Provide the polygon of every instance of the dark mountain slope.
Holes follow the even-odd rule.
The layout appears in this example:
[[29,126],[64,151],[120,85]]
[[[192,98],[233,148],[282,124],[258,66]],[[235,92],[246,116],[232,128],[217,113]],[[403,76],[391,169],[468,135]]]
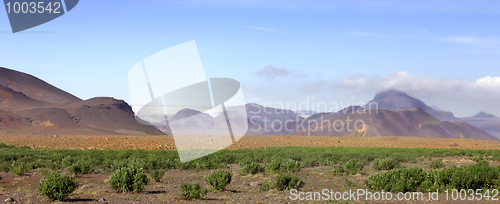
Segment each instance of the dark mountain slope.
[[0,85],[11,89],[18,92],[21,92],[30,98],[49,103],[53,103],[57,104],[74,102],[82,100],[78,98],[35,77],[24,73],[0,67]]
[[428,106],[420,100],[412,97],[403,92],[395,90],[390,90],[386,91],[377,93],[373,100],[367,103],[364,108],[367,109],[376,109],[376,108],[392,110],[402,109],[414,107],[418,107],[422,109],[435,117],[440,120],[453,121],[457,121],[461,120],[457,118],[451,112],[441,111],[432,108]]
[[365,111],[367,112],[358,111],[340,116],[331,118],[323,121],[317,124],[313,124],[308,128],[293,132],[292,135],[332,136],[348,137],[359,136],[369,137],[380,136],[407,136],[428,137],[451,138],[484,139],[482,140],[496,140],[498,139],[481,130],[471,125],[461,122],[450,122],[446,121],[442,122],[437,119],[422,109],[417,107],[406,109],[391,110],[383,109],[379,109],[378,112],[374,111]]

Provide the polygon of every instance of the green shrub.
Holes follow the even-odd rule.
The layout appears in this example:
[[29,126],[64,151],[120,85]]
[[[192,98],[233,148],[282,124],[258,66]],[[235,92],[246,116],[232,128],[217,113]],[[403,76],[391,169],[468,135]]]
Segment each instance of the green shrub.
[[339,166],[335,166],[333,169],[333,174],[336,175],[343,175],[343,174],[345,171],[343,166],[341,165],[337,165]]
[[400,166],[400,162],[392,158],[388,158],[382,159],[376,158],[372,163],[373,168],[379,170],[390,170]]
[[440,186],[448,186],[452,187],[456,189],[475,189],[492,188],[496,188],[500,187],[498,182],[500,178],[500,169],[493,167],[481,165],[471,165],[464,167],[457,167],[447,168],[442,170],[435,173],[435,183]]
[[464,167],[457,167],[445,168],[441,170],[435,170],[427,172],[420,168],[404,169],[396,169],[383,173],[371,176],[364,182],[369,188],[377,190],[382,190],[393,192],[418,192],[416,191],[426,192],[430,189],[443,189],[495,189],[500,187],[500,168],[498,168],[482,165],[472,165]]
[[181,198],[185,200],[189,200],[198,199],[206,195],[207,191],[207,190],[203,188],[198,184],[192,184],[182,183],[181,186],[182,193],[181,194]]
[[469,158],[473,161],[478,162],[482,160],[483,160],[483,155],[479,155],[477,156]]
[[285,170],[291,173],[295,173],[299,171],[300,171],[300,162],[289,159],[284,162],[284,166]]
[[445,166],[442,161],[442,159],[435,159],[437,160],[433,160],[430,164],[430,168],[435,169],[437,169],[445,167]]
[[154,181],[159,182],[163,177],[165,173],[163,170],[156,170],[150,173],[151,178],[154,180]]
[[68,171],[74,175],[76,175],[92,173],[94,170],[89,163],[83,161],[79,161],[73,164],[68,167]]
[[53,172],[53,173],[48,174],[45,178],[41,180],[37,189],[39,194],[47,196],[50,200],[57,200],[61,201],[68,197],[76,188],[76,182],[74,177],[72,177]]
[[300,171],[301,165],[302,164],[298,161],[293,160],[289,159],[284,160],[280,160],[274,159],[276,160],[272,160],[269,164],[268,162],[267,167],[271,173],[281,173],[286,171],[290,173],[295,173],[299,171]]
[[265,181],[259,189],[259,191],[269,191],[271,187],[271,182],[269,181]]
[[215,171],[213,172],[209,175],[204,177],[205,180],[208,184],[209,185],[213,187],[215,191],[221,191],[225,190],[226,186],[231,182],[233,174],[227,171],[218,170],[220,171]]
[[370,176],[364,183],[371,189],[388,191],[393,193],[400,192],[415,192],[423,189],[418,188],[428,177],[428,173],[421,168],[413,168],[409,169],[394,169],[387,172]]
[[301,179],[295,176],[291,175],[279,175],[276,179],[273,187],[279,191],[297,189],[295,190],[299,190],[306,184]]
[[362,170],[363,169],[365,164],[364,161],[356,160],[349,160],[345,165],[346,171],[348,175],[352,175],[356,174]]
[[267,166],[268,170],[272,173],[279,173],[281,169],[281,165],[282,165],[280,161],[278,160],[272,160],[271,162],[267,164]]
[[76,157],[68,156],[64,158],[63,158],[61,162],[62,166],[65,168],[67,168],[78,162],[77,158]]
[[27,169],[26,164],[25,164],[22,162],[14,161],[11,165],[10,170],[15,174],[19,176],[23,175],[24,173]]
[[344,182],[344,186],[354,186],[354,181],[349,179],[346,177]]
[[10,163],[4,162],[6,163],[0,163],[0,171],[5,172],[6,172],[10,171],[11,167]]
[[119,192],[129,192],[133,191],[134,193],[138,193],[144,189],[144,186],[148,184],[149,180],[146,175],[143,174],[143,169],[132,166],[130,167],[126,167],[116,170],[110,177],[110,187],[115,190]]
[[262,165],[258,163],[252,162],[252,163],[245,165],[241,170],[242,174],[256,174],[260,172],[264,172],[265,171],[265,167]]
[[485,160],[482,160],[478,162],[474,165],[483,166],[489,166],[489,162]]

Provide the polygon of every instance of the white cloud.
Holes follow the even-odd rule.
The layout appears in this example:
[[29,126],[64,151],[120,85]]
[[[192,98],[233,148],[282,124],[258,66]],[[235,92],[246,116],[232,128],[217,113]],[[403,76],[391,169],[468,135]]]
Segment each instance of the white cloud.
[[250,28],[252,29],[266,31],[273,32],[277,32],[277,30],[266,28],[262,27],[250,26],[242,26],[246,28]]
[[500,43],[499,39],[498,38],[493,36],[491,37],[486,37],[466,36],[451,36],[447,37],[437,38],[435,39],[439,41],[454,43],[464,44],[485,48],[498,48]]
[[263,78],[270,82],[274,81],[275,78],[290,76],[291,74],[291,73],[288,69],[284,68],[277,68],[273,66],[267,66],[258,71],[257,72],[258,76]]
[[352,32],[349,34],[357,36],[362,36],[362,37],[366,36],[370,36],[371,34],[370,33],[362,32]]
[[476,87],[478,87],[492,90],[496,91],[500,90],[500,76],[491,77],[493,76],[491,76],[487,76],[483,78],[476,79],[475,84]]
[[488,76],[471,81],[454,79],[449,79],[426,77],[415,75],[403,71],[401,72],[394,72],[384,76],[374,76],[356,75],[337,81],[331,82],[328,86],[332,89],[355,89],[360,93],[370,93],[383,91],[391,89],[402,91],[425,102],[429,105],[434,104],[446,110],[449,110],[462,116],[484,111],[500,115],[500,110],[497,105],[500,98],[500,76]]
[[384,91],[382,90],[397,89],[403,91],[422,93],[431,93],[440,94],[443,92],[455,93],[460,92],[491,91],[500,92],[500,76],[487,76],[483,78],[480,78],[475,81],[466,81],[454,79],[447,79],[424,77],[416,75],[412,75],[407,72],[401,71],[403,72],[394,72],[384,76],[375,76],[355,75],[329,84],[331,88],[356,89],[361,92]]

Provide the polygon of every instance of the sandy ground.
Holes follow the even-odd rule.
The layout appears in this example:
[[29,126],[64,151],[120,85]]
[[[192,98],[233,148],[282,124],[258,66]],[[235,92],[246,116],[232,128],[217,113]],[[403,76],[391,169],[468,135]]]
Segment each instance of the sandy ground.
[[[470,149],[491,149],[500,150],[500,141],[493,141],[458,139],[431,138],[413,137],[353,137],[349,138],[339,137],[298,136],[297,136],[245,136],[226,149],[262,148],[267,147],[301,146],[310,147],[387,147],[410,148],[447,148]],[[172,136],[96,136],[74,135],[38,135],[32,134],[0,133],[0,142],[17,146],[29,146],[36,149],[46,148],[55,149],[147,149],[151,150],[158,149],[176,149],[174,140]]]

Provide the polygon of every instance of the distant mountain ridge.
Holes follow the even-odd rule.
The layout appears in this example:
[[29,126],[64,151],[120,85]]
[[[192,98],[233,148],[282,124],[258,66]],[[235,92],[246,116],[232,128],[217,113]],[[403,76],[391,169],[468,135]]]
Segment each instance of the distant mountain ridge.
[[[457,118],[450,112],[443,111],[435,106],[430,107],[420,100],[412,97],[401,91],[390,90],[377,93],[373,100],[363,106],[349,106],[337,112],[329,113],[317,113],[313,111],[302,110],[296,112],[286,109],[266,107],[253,103],[235,107],[226,107],[226,114],[231,115],[231,127],[249,126],[246,135],[305,135],[352,137],[399,136],[453,138],[492,140],[497,140],[500,133],[500,118],[483,112],[469,118]],[[98,97],[87,100],[82,100],[33,76],[4,68],[0,68],[0,117],[0,131],[18,132],[44,134],[82,134],[93,135],[116,134],[172,134],[169,123],[157,125],[158,129],[144,121],[138,122],[132,109],[125,101],[107,97]],[[227,131],[225,114],[220,114],[214,117],[204,112],[190,109],[182,109],[172,116],[168,116],[173,128],[189,129],[195,125],[199,125],[203,128]],[[342,129],[338,129],[338,121],[350,121],[362,120],[363,124],[350,123],[344,125]],[[362,126],[355,130],[356,125]],[[307,118],[300,116],[307,114]]]
[[[347,114],[333,113],[320,117],[315,117],[314,122],[308,121],[307,124],[313,124],[292,133],[292,135],[317,136],[363,137],[386,136],[402,136],[425,137],[450,138],[475,139],[488,140],[498,140],[498,139],[483,131],[473,126],[463,122],[440,121],[419,107],[412,107],[412,108],[392,110],[384,109],[373,110],[367,109],[360,109]],[[359,123],[355,121],[364,121]]]

